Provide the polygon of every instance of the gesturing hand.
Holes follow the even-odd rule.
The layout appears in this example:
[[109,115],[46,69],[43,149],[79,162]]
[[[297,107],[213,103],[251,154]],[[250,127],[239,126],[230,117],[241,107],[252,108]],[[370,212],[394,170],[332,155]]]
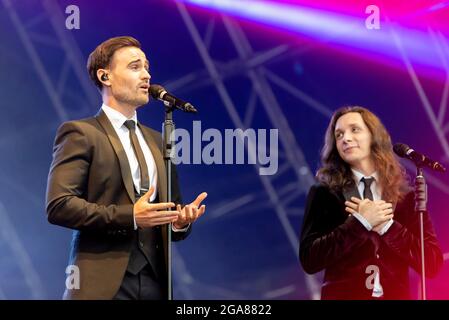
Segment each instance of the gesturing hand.
[[203,192],[191,203],[181,208],[181,205],[177,205],[177,212],[181,212],[180,213],[177,220],[173,223],[174,227],[180,229],[185,228],[188,224],[192,223],[197,220],[200,216],[204,214],[206,207],[205,205],[201,205],[201,202],[207,197],[207,193]]
[[148,192],[141,197],[134,205],[134,209],[133,210],[136,223],[138,227],[145,228],[152,227],[169,223],[176,221],[181,212],[178,211],[169,211],[165,209],[176,207],[175,204],[171,202],[169,203],[149,203],[148,201],[154,191],[154,187],[151,187]]

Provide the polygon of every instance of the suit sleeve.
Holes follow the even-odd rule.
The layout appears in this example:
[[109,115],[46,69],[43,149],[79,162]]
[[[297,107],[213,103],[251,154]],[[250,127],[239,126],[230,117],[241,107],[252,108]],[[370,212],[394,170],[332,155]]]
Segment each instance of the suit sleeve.
[[53,152],[53,158],[48,177],[46,199],[46,209],[49,223],[58,225],[73,229],[101,231],[120,230],[133,230],[133,205],[100,205],[86,201],[87,184],[89,169],[92,158],[92,147],[80,125],[73,122],[66,122],[58,129],[55,140]]
[[[421,272],[421,256],[420,233],[420,218],[419,213],[414,211],[413,191],[404,198],[404,208],[402,213],[405,219],[403,224],[395,220],[387,232],[381,238],[397,255],[405,261],[415,270],[420,274]],[[442,266],[443,262],[443,257],[434,229],[433,225],[428,212],[424,212],[424,243],[425,259],[426,277],[434,277],[438,273]]]
[[348,216],[344,222],[338,225],[331,221],[336,221],[335,217],[341,214],[338,199],[332,195],[327,187],[316,185],[311,187],[307,198],[305,212],[301,234],[299,253],[300,261],[306,273],[312,274],[320,271],[336,263],[341,259],[354,252],[366,242],[370,240],[370,233],[363,225],[352,216]]

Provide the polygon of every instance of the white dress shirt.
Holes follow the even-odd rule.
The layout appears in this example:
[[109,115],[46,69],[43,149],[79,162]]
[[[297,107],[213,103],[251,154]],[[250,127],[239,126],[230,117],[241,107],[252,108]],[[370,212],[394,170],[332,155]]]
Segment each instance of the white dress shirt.
[[[358,189],[359,195],[363,198],[364,191],[365,185],[362,179],[374,178],[374,181],[370,184],[370,189],[373,195],[373,200],[381,200],[381,188],[377,182],[378,180],[378,175],[376,171],[370,176],[366,176],[357,170],[351,169],[353,173],[355,182]],[[383,289],[380,283],[380,276],[378,271],[375,276],[373,292],[372,295],[374,297],[381,297],[383,294]],[[363,216],[358,213],[354,213],[353,216],[364,225],[367,230],[371,231],[373,227],[371,225]],[[393,223],[393,219],[390,219],[386,225],[381,229],[379,233],[381,236],[386,233]]]
[[[362,179],[374,178],[374,181],[370,184],[370,189],[373,195],[373,200],[381,200],[381,189],[377,182],[378,180],[378,175],[376,171],[369,177],[365,176],[360,172],[356,170],[351,169],[353,173],[355,182],[359,193],[363,200],[363,197],[365,185]],[[369,231],[371,231],[373,227],[371,225],[363,216],[358,213],[352,215],[357,218],[366,228]],[[380,230],[379,234],[382,235],[387,232],[393,223],[393,219],[389,219],[391,220]]]
[[[132,147],[132,145],[129,134],[129,129],[123,124],[128,120],[132,120],[136,122],[136,132],[137,138],[142,150],[148,169],[150,186],[154,187],[154,192],[148,201],[154,201],[157,194],[157,171],[155,161],[149,147],[146,142],[140,129],[137,125],[137,113],[135,112],[133,116],[129,119],[121,113],[103,103],[101,108],[105,113],[111,123],[119,138],[125,151],[130,167],[134,186],[137,192],[140,193],[140,170],[137,158]],[[178,229],[172,224],[172,231],[184,231],[188,229],[188,227],[182,229]],[[134,216],[134,228],[137,229],[137,225]]]
[[157,172],[155,162],[152,154],[146,142],[140,129],[137,125],[137,113],[135,112],[133,116],[129,119],[118,111],[104,104],[103,103],[102,108],[115,130],[121,142],[129,162],[134,186],[137,192],[140,193],[141,184],[140,171],[138,161],[133,149],[129,134],[129,129],[123,124],[128,120],[133,120],[136,124],[136,132],[137,138],[142,150],[148,169],[150,183],[149,187],[153,186],[155,191],[151,196],[149,200],[154,201],[157,194]]

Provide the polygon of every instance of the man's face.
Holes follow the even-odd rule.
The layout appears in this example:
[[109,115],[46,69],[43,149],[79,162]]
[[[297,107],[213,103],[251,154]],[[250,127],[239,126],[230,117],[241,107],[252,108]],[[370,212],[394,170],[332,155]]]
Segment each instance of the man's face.
[[124,47],[114,52],[110,67],[110,74],[109,78],[111,86],[112,94],[117,101],[136,107],[144,105],[149,102],[149,97],[148,93],[149,87],[149,82],[151,77],[149,73],[149,64],[143,51],[136,47]]
[[337,120],[335,130],[335,139],[338,152],[341,158],[352,167],[361,167],[363,162],[367,161],[371,161],[371,148],[372,136],[360,113],[356,112],[350,112],[342,116]]

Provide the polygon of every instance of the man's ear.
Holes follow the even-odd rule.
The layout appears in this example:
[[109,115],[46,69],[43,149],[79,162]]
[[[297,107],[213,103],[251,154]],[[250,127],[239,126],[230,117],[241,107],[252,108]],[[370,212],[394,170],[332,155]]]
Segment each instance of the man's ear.
[[97,72],[97,77],[101,83],[105,86],[109,86],[111,85],[110,83],[109,74],[107,70],[105,69],[98,69]]

